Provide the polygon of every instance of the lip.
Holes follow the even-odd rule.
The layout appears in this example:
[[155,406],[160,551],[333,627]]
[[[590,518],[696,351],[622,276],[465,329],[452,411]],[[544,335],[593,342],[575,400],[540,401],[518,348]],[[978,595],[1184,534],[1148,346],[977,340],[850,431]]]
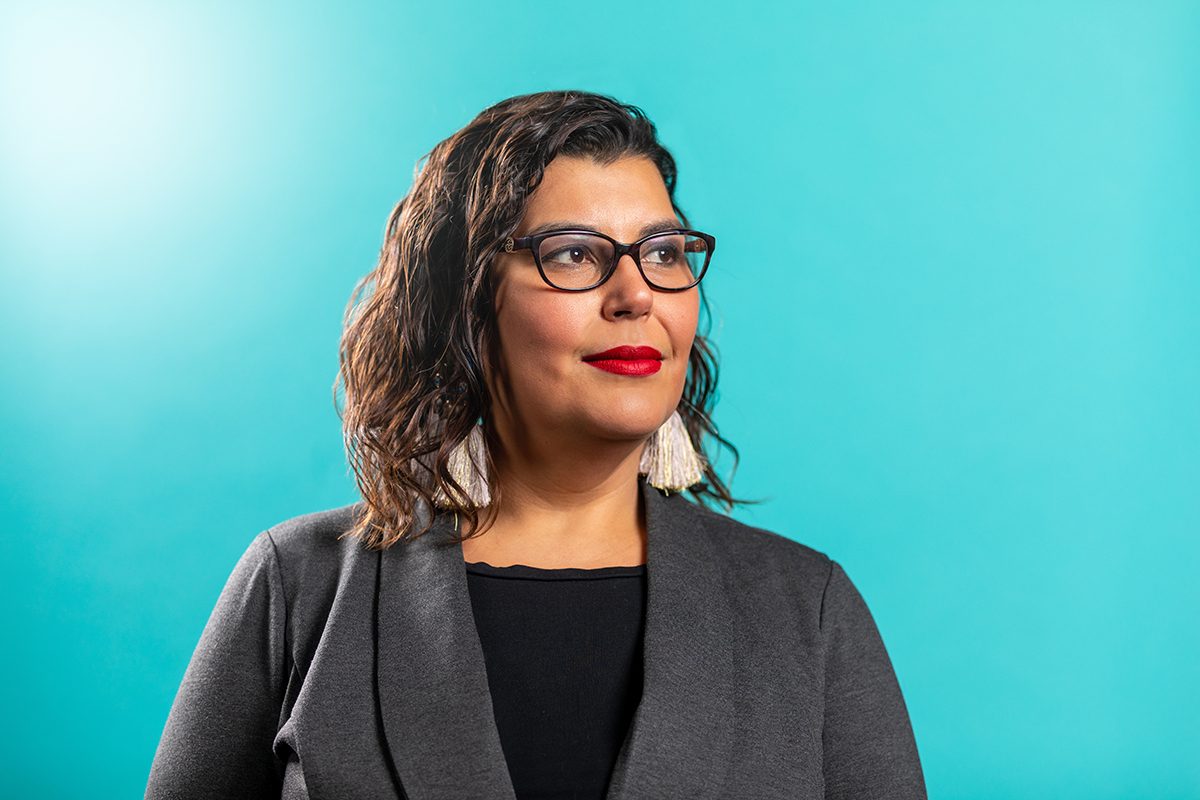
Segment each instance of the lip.
[[593,366],[611,373],[626,375],[649,375],[658,372],[662,365],[662,353],[653,347],[643,346],[622,345],[608,350],[583,356],[583,361]]
[[601,359],[608,360],[618,359],[631,360],[647,360],[651,359],[662,360],[663,356],[661,352],[650,346],[621,345],[604,351],[584,356],[583,360],[588,362]]

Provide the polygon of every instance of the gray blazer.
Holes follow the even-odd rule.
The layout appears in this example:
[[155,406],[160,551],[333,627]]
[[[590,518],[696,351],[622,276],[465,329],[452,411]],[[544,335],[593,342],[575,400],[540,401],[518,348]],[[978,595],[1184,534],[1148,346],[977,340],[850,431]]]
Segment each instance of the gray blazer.
[[[453,516],[439,513],[428,535],[381,552],[368,550],[355,538],[338,539],[362,504],[358,503],[289,519],[257,535],[235,567],[204,629],[172,706],[149,775],[145,798],[232,798],[466,800],[515,800],[493,714],[483,654],[475,628],[461,545],[445,546]],[[706,509],[678,494],[662,495],[639,478],[648,528],[643,694],[614,766],[606,800],[726,798],[926,798],[924,779],[905,704],[887,652],[864,600],[838,563],[808,546]]]

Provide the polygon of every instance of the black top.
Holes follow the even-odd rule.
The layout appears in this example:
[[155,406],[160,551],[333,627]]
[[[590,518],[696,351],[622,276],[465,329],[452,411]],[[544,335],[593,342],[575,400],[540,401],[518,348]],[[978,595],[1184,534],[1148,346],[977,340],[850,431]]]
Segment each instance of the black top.
[[472,606],[485,661],[497,729],[518,800],[603,799],[619,751],[641,696],[646,566],[546,569],[522,565],[498,567],[482,562],[465,562]]

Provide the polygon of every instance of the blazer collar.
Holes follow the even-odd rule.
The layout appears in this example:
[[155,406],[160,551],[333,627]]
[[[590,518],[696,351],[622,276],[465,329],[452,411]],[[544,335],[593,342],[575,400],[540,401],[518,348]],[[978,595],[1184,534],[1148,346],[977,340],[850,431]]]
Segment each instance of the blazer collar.
[[[393,769],[409,800],[460,800],[464,798],[516,800],[495,721],[482,649],[475,626],[461,544],[444,541],[453,519],[441,513],[425,535],[382,552],[377,620],[376,680],[382,726]],[[638,800],[662,795],[665,786],[673,796],[704,797],[717,795],[731,755],[733,707],[732,611],[719,568],[719,558],[706,531],[717,517],[675,493],[666,497],[639,477],[647,524],[647,596],[643,646],[644,690],[615,764],[605,800]]]

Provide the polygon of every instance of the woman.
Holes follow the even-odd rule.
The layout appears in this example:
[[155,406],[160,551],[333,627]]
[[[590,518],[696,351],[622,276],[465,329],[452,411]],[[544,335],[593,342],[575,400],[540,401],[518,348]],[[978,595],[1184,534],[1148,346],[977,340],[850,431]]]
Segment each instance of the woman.
[[688,501],[680,491],[732,508],[735,501],[696,445],[706,435],[729,447],[708,418],[717,366],[698,326],[701,281],[716,245],[713,235],[694,230],[674,202],[675,163],[640,110],[605,96],[573,91],[530,94],[499,102],[431,151],[408,196],[394,209],[366,300],[351,298],[341,356],[346,441],[363,501],[289,519],[257,535],[232,573],[187,669],[152,766],[146,797],[433,798],[924,798],[923,774],[902,694],[870,612],[843,569],[823,553]]

